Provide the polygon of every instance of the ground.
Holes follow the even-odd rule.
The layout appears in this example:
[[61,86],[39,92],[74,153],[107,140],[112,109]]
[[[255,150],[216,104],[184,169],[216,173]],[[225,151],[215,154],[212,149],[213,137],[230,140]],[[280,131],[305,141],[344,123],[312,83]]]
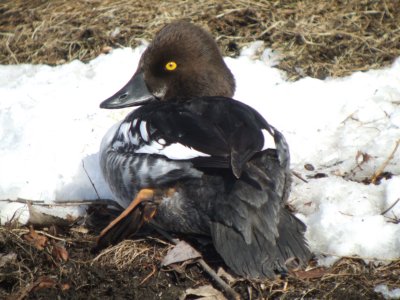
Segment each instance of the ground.
[[177,19],[188,19],[209,29],[216,38],[219,45],[225,55],[236,56],[244,44],[257,40],[264,41],[266,47],[279,51],[283,56],[277,68],[287,71],[290,79],[295,79],[306,76],[321,78],[347,75],[355,71],[377,68],[390,64],[400,53],[400,34],[398,28],[400,20],[400,1],[363,0],[349,1],[278,0],[274,1],[203,1],[169,0],[164,1],[110,0],[77,1],[61,0],[48,1],[43,0],[3,0],[0,6],[0,64],[31,63],[60,64],[76,59],[87,61],[105,52],[109,51],[110,47],[137,46],[143,39],[150,40],[163,25]]
[[[0,298],[17,299],[54,299],[58,296],[63,299],[178,299],[187,289],[212,284],[218,287],[195,261],[172,267],[160,268],[161,261],[172,246],[157,234],[126,241],[113,248],[99,254],[93,254],[90,250],[95,244],[95,237],[98,232],[91,226],[74,225],[66,227],[54,226],[38,229],[10,225],[0,228],[0,254],[12,254],[10,258],[0,257]],[[231,282],[231,286],[245,299],[342,299],[383,299],[381,295],[373,291],[375,286],[382,283],[392,286],[399,286],[400,262],[393,262],[389,265],[374,265],[355,258],[343,258],[330,268],[315,268],[308,272],[294,272],[286,277],[274,280],[252,281],[241,279]],[[214,268],[222,267],[226,269],[222,261],[215,255],[208,254],[205,258]]]
[[[108,52],[112,47],[137,46],[143,38],[149,40],[162,25],[176,19],[189,19],[208,28],[216,38],[225,55],[236,56],[244,45],[255,40],[263,40],[266,46],[280,52],[282,57],[277,67],[287,72],[291,80],[306,76],[320,78],[345,76],[355,71],[384,67],[400,56],[400,1],[361,1],[235,1],[188,1],[184,0],[152,1],[105,0],[101,1],[39,0],[25,1],[5,0],[0,5],[0,64],[37,63],[56,65],[79,59],[86,62],[100,54]],[[0,228],[0,298],[19,299],[115,299],[176,299],[188,289],[211,284],[218,289],[216,284],[196,262],[172,268],[160,268],[161,260],[172,246],[157,234],[126,242],[100,256],[91,252],[98,231],[98,227],[73,223],[66,226],[50,226],[45,228],[21,226],[11,223]],[[377,265],[354,258],[343,258],[328,269],[315,268],[306,273],[294,272],[283,278],[261,282],[244,280],[231,281],[231,286],[245,299],[362,299],[382,299],[381,295],[374,292],[374,286],[383,283],[392,288],[400,285],[400,261]],[[220,267],[226,268],[218,257],[207,257],[206,261],[216,269]]]

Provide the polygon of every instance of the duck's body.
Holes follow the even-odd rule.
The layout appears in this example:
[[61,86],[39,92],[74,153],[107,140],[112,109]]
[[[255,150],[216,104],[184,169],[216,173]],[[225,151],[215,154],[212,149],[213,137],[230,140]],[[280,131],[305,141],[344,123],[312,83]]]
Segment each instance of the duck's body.
[[[122,90],[101,105],[107,108],[115,108],[143,104],[110,130],[103,140],[100,152],[102,172],[115,196],[127,205],[135,199],[123,216],[107,228],[100,238],[99,245],[118,241],[126,235],[122,233],[125,229],[135,231],[142,223],[151,219],[153,223],[165,230],[190,234],[201,234],[211,236],[215,247],[229,267],[239,275],[254,278],[272,277],[276,273],[286,270],[285,262],[290,258],[297,257],[303,265],[311,257],[303,236],[305,225],[284,208],[290,188],[289,155],[288,147],[282,134],[266,122],[263,117],[250,107],[230,98],[234,89],[233,77],[222,60],[214,42],[210,45],[210,36],[199,28],[188,23],[178,22],[165,27],[157,36],[143,56],[137,72],[131,80]],[[198,78],[193,73],[175,72],[178,65],[183,70],[190,61],[184,52],[176,54],[172,48],[174,37],[183,43],[196,33],[211,51],[211,59],[206,58],[210,52],[196,50],[191,42],[195,57],[193,64],[203,56],[202,73]],[[267,137],[273,139],[274,149],[268,149]],[[166,66],[165,72],[158,73],[157,65]],[[212,71],[209,80],[205,76],[208,68]],[[180,77],[186,74],[193,75],[193,81],[190,77]],[[188,51],[184,43],[180,51]]]

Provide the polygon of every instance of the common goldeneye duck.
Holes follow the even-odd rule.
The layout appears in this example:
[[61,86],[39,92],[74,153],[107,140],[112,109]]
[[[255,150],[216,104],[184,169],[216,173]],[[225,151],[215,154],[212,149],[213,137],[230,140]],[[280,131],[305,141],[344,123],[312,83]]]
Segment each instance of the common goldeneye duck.
[[116,108],[139,106],[123,120],[112,127],[103,139],[100,151],[100,162],[103,175],[116,198],[128,208],[106,227],[98,237],[97,250],[116,243],[136,232],[146,221],[166,231],[188,234],[200,234],[210,236],[214,246],[225,262],[236,274],[249,278],[271,278],[287,271],[286,262],[295,257],[304,267],[311,255],[304,237],[305,225],[284,207],[290,191],[289,150],[283,135],[252,108],[231,98],[235,89],[234,77],[224,62],[214,39],[201,28],[187,22],[176,22],[163,27],[142,55],[136,72],[127,84],[117,93],[101,103],[101,108]]

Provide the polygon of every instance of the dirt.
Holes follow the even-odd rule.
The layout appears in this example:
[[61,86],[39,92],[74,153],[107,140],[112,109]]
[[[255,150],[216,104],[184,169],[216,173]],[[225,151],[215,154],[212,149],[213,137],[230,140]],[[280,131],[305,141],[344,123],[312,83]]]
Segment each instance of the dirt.
[[[28,230],[26,227],[7,229],[3,227],[0,233],[0,253],[17,253],[17,258],[0,268],[0,300],[5,298],[14,299],[66,299],[177,299],[180,293],[188,287],[193,286],[193,281],[201,282],[202,276],[197,267],[193,267],[191,272],[183,275],[163,270],[157,270],[157,260],[152,260],[147,253],[137,259],[132,265],[120,268],[112,262],[92,262],[96,255],[91,253],[91,249],[94,244],[95,237],[91,234],[71,232],[63,234],[57,234],[68,254],[68,259],[64,261],[57,258],[52,251],[53,247],[49,244],[43,249],[39,249],[33,244],[27,241],[24,237]],[[141,246],[160,252],[165,245],[161,245],[155,240],[150,239],[145,242],[141,242]],[[50,232],[47,228],[42,232]],[[50,237],[49,240],[56,241]]]
[[[99,227],[75,225],[63,228],[55,226],[47,228],[6,226],[0,227],[0,299],[178,299],[189,288],[196,288],[206,285],[211,285],[219,289],[215,282],[194,260],[169,267],[160,268],[162,259],[173,246],[155,233],[148,233],[133,240],[126,241],[112,248],[108,248],[99,254],[91,253]],[[330,268],[313,267],[314,262],[310,263],[309,271],[296,271],[283,278],[260,281],[231,277],[230,285],[244,299],[382,299],[382,295],[374,292],[374,287],[382,282],[391,287],[400,286],[400,261],[384,265],[367,264],[359,258],[342,258]],[[204,258],[215,271],[219,268],[229,271],[217,254],[208,246],[188,241],[204,254],[208,254]],[[4,254],[11,254],[12,259],[4,260]],[[199,299],[196,295],[184,299]]]

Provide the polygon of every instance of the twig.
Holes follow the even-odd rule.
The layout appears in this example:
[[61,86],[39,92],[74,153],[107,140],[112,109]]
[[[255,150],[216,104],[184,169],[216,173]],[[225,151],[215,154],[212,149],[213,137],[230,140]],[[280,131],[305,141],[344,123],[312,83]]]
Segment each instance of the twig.
[[395,224],[399,224],[400,223],[400,219],[396,216],[392,217],[383,216],[387,219],[388,219],[387,223],[388,222]]
[[299,179],[306,183],[308,183],[308,181],[301,176],[302,175],[297,172],[292,170],[292,174]]
[[371,179],[371,183],[375,184],[378,178],[383,172],[386,167],[389,163],[394,157],[394,155],[396,152],[398,148],[400,143],[400,138],[398,141],[397,139],[395,146],[393,150],[389,156],[383,163],[379,168],[374,174]]
[[146,239],[150,239],[151,240],[156,241],[156,242],[166,246],[171,246],[171,243],[169,242],[167,242],[158,238],[149,236],[147,237],[146,238]]
[[93,188],[98,198],[99,200],[100,198],[99,194],[94,184],[85,167],[84,161],[82,159],[82,166]]
[[218,19],[227,15],[235,12],[244,10],[244,8],[235,8],[237,9],[233,9],[227,10],[224,12],[214,17],[217,19]]
[[14,60],[16,64],[19,64],[19,62],[16,56],[12,50],[11,49],[9,45],[10,39],[14,37],[15,36],[9,36],[9,38],[7,40],[5,44],[6,46],[7,51],[9,52],[11,56]]
[[368,261],[385,262],[389,263],[394,262],[399,260],[397,259],[384,259],[382,258],[378,259],[373,257],[353,255],[348,255],[342,256],[335,254],[327,252],[322,252],[318,254],[320,254],[326,256],[331,256],[337,258],[337,261],[334,262],[340,261],[342,259],[352,259]]
[[384,215],[394,207],[400,200],[400,198],[397,199],[397,200],[386,209],[380,214],[383,215]]
[[20,198],[18,198],[14,200],[8,199],[0,199],[0,202],[20,203],[25,204],[32,203],[30,204],[40,206],[46,207],[61,206],[71,206],[88,205],[95,204],[112,206],[120,210],[124,210],[124,209],[119,203],[115,201],[110,199],[88,200],[66,200],[58,201],[52,200],[55,202],[51,203],[45,203],[45,201],[41,200],[32,200]]
[[[35,230],[36,233],[39,233],[48,237],[55,240],[61,241],[67,243],[72,244],[74,243],[70,240],[57,237],[46,232],[41,230]],[[27,233],[30,231],[27,229],[19,229],[20,233],[25,234],[23,233]]]
[[229,296],[230,297],[228,298],[240,300],[240,295],[233,290],[229,285],[218,276],[215,272],[203,259],[199,259],[198,262],[201,266],[217,283]]
[[152,267],[152,271],[139,283],[139,287],[140,286],[146,282],[152,275],[154,275],[157,269],[155,265],[153,263]]
[[[219,286],[228,294],[230,299],[240,300],[240,295],[233,290],[222,278],[218,276],[214,270],[201,258],[197,260],[200,265]],[[179,239],[176,239],[166,232],[155,225],[151,227],[153,228],[159,233],[172,243],[176,245],[179,243]],[[150,225],[152,225],[151,222]]]
[[34,230],[38,233],[40,233],[46,236],[55,240],[61,241],[63,242],[72,244],[73,242],[69,240],[57,237],[43,231],[39,230]]

